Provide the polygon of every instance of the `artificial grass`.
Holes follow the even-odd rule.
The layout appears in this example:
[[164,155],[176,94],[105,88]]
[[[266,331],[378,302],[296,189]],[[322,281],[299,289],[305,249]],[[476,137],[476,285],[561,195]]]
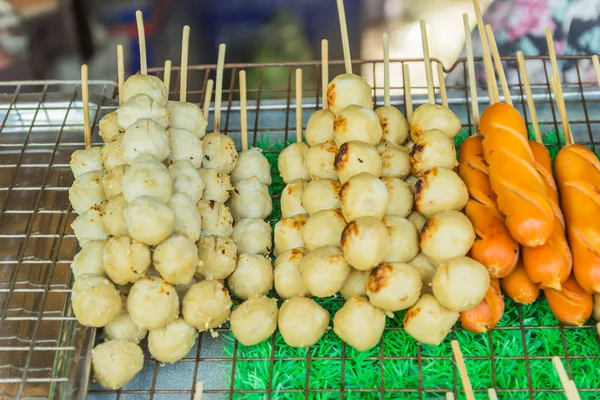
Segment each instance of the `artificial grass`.
[[[462,384],[452,360],[451,338],[459,341],[473,388],[480,391],[475,394],[477,399],[487,399],[486,389],[496,384],[496,388],[508,390],[497,392],[500,399],[530,399],[528,390],[533,390],[535,399],[564,398],[562,393],[545,392],[561,386],[551,362],[550,356],[565,356],[564,336],[568,356],[597,356],[588,358],[569,358],[570,366],[576,385],[580,388],[600,388],[598,345],[593,328],[562,329],[543,298],[531,305],[519,305],[506,298],[506,310],[497,328],[490,333],[475,335],[457,327],[439,347],[419,344],[401,328],[404,312],[400,312],[386,322],[387,328],[379,345],[366,352],[360,352],[342,343],[332,330],[328,330],[318,343],[305,350],[287,346],[277,331],[274,338],[254,346],[247,347],[238,343],[236,354],[233,335],[229,332],[223,334],[225,356],[250,359],[236,362],[234,390],[272,390],[272,399],[303,399],[307,389],[311,399],[339,399],[342,384],[346,399],[381,399],[380,390],[382,383],[386,399],[443,399],[447,391],[462,389]],[[256,146],[268,150],[264,153],[271,165],[273,183],[270,188],[271,194],[278,197],[284,186],[277,169],[277,157],[284,143],[269,143],[268,135],[264,135]],[[339,298],[314,299],[330,312],[331,318],[342,305]],[[553,158],[558,150],[556,133],[552,131],[545,134],[545,142]],[[269,219],[273,224],[281,218],[278,199],[273,200],[273,211]],[[232,398],[255,399],[267,398],[266,392],[257,394],[236,393]],[[471,133],[463,128],[454,139],[457,148]],[[598,393],[581,392],[582,399],[598,398]]]

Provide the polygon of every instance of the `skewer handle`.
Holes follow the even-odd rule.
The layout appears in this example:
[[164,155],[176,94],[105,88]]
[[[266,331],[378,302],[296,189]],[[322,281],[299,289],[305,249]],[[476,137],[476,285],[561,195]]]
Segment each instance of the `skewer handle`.
[[89,100],[88,68],[86,64],[81,65],[81,83],[82,99],[83,109],[84,129],[84,133],[85,149],[89,149],[92,147],[91,128],[90,123]]
[[170,90],[171,76],[172,68],[172,64],[171,60],[166,60],[164,66],[164,77],[163,81],[165,86],[167,89],[167,97],[169,97]]
[[329,76],[328,45],[328,40],[324,38],[321,42],[322,67],[322,78],[321,76],[322,84],[322,105],[323,109],[328,109],[328,104],[327,95],[329,80]]
[[512,106],[513,104],[509,88],[503,66],[493,32],[491,27],[488,23],[485,28],[493,56],[494,63],[498,72],[498,74],[502,90],[506,103]]
[[125,71],[124,70],[124,63],[123,46],[118,44],[117,49],[117,76],[118,80],[119,102],[120,107],[123,103],[123,91]]
[[491,388],[489,389],[488,390],[488,396],[490,400],[498,400],[498,397],[496,392],[495,389]]
[[592,60],[599,87],[600,85],[600,63],[599,58],[597,55],[593,55],[592,58]]
[[443,67],[441,63],[437,63],[437,71],[439,83],[440,93],[441,100],[444,107],[448,108],[448,100],[446,87],[445,82],[445,78],[443,70]]
[[517,60],[527,99],[527,103],[530,115],[531,115],[531,121],[536,141],[540,144],[543,144],[543,140],[536,111],[530,84],[524,58],[522,51],[517,51]]
[[146,42],[145,39],[145,32],[143,16],[142,12],[139,9],[136,13],[136,19],[138,34],[139,45],[140,57],[140,70],[141,74],[146,75],[148,74],[147,67]]
[[210,106],[212,98],[212,93],[214,86],[214,81],[210,78],[207,82],[203,107],[203,115],[206,121],[208,119]]
[[471,383],[468,375],[462,354],[458,341],[452,339],[451,344],[452,348],[459,372],[460,377],[463,384],[465,395],[468,400],[475,400],[475,398]]
[[220,44],[219,47],[217,67],[216,78],[215,99],[214,122],[214,133],[220,133],[221,106],[224,67],[224,63],[226,48],[226,44]]
[[187,100],[188,61],[189,50],[190,28],[188,25],[183,26],[182,39],[181,57],[180,80],[180,102],[186,102]]
[[337,5],[340,25],[342,41],[343,51],[344,56],[345,68],[347,74],[352,74],[352,66],[348,34],[346,18],[345,13],[344,0],[337,0]]
[[471,108],[474,128],[475,132],[479,132],[479,110],[477,94],[477,85],[472,44],[470,26],[468,14],[464,13],[463,16],[463,21],[465,33],[465,38],[467,58],[467,62],[469,85],[471,101]]
[[390,98],[390,82],[389,49],[388,34],[383,32],[383,42],[384,64],[384,106],[389,107],[391,103]]
[[248,150],[248,140],[247,117],[247,98],[246,77],[246,73],[243,69],[239,73],[240,95],[240,109],[241,131],[241,142],[243,151]]
[[296,71],[296,140],[298,143],[302,142],[303,121],[302,110],[302,100],[303,96],[302,89],[302,69],[298,68]]
[[499,99],[495,75],[489,51],[488,43],[481,11],[479,0],[473,0],[474,9],[476,14],[477,24],[481,41],[485,72],[487,83],[488,96],[490,100],[489,103],[491,105],[499,101]]
[[409,122],[411,120],[413,111],[412,98],[410,79],[410,70],[408,64],[404,63],[403,66],[403,79],[404,95],[405,105],[406,117]]
[[426,76],[427,85],[428,99],[429,103],[435,104],[435,97],[433,79],[433,73],[431,63],[426,27],[425,21],[421,20],[420,25],[422,40],[422,44],[424,56],[424,60]]

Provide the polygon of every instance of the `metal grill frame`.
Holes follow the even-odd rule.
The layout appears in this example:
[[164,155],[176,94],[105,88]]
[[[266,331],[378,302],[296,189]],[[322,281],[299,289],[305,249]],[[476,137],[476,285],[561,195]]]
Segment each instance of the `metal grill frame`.
[[[94,343],[95,330],[78,325],[69,306],[72,281],[69,266],[76,249],[74,235],[69,226],[75,217],[64,196],[72,181],[68,160],[71,151],[83,147],[83,121],[79,81],[23,81],[0,83],[0,118],[0,195],[1,203],[0,230],[0,397],[21,399],[32,398],[85,398],[89,373],[90,351]],[[240,106],[236,100],[238,71],[257,69],[259,78],[256,88],[249,87],[249,95],[257,99],[249,102],[249,125],[252,145],[265,135],[287,141],[290,133],[294,136],[294,103],[292,91],[293,70],[298,67],[314,70],[314,75],[320,77],[320,61],[302,63],[228,64],[225,69],[231,73],[224,85],[222,130],[239,141],[239,123],[234,123]],[[143,389],[112,391],[91,389],[90,394],[114,395],[117,399],[139,394],[146,398],[158,398],[164,395],[179,395],[193,399],[201,363],[226,364],[231,365],[231,380],[228,388],[204,390],[205,398],[236,398],[253,393],[275,399],[272,381],[275,359],[275,335],[271,339],[271,356],[265,359],[237,357],[237,341],[233,357],[202,356],[205,344],[215,340],[203,333],[193,354],[179,363],[194,363],[189,387],[165,390],[156,389],[160,363],[148,358],[144,361],[153,368],[152,381]],[[352,392],[393,393],[416,393],[421,400],[430,392],[442,393],[443,389],[423,388],[423,360],[452,360],[452,357],[423,357],[419,344],[417,357],[385,357],[383,340],[379,356],[367,359],[379,361],[381,380],[379,389],[352,388]],[[591,57],[558,57],[575,62],[578,80],[564,85],[567,108],[581,105],[582,111],[572,114],[583,116],[570,121],[579,141],[589,145],[595,150],[600,144],[600,133],[592,133],[593,127],[600,123],[600,112],[594,119],[592,111],[600,109],[600,93],[595,82],[581,82],[580,65]],[[302,393],[307,400],[314,393],[325,392],[338,393],[342,399],[348,396],[344,375],[347,348],[343,343],[341,357],[313,358],[283,358],[283,361],[306,361],[306,389],[277,389],[277,393]],[[532,387],[530,360],[552,357],[528,355],[526,333],[530,329],[560,329],[567,372],[571,376],[570,360],[584,357],[596,359],[600,357],[568,353],[564,331],[572,329],[596,329],[592,324],[577,328],[562,326],[529,326],[524,324],[522,309],[518,306],[520,326],[495,328],[520,332],[524,347],[524,361],[527,367],[528,388],[516,390],[497,388],[492,332],[487,334],[491,352],[488,357],[465,356],[466,360],[490,359],[493,385],[501,396],[523,391],[532,400],[541,393],[562,391],[558,389],[536,389]],[[238,361],[268,361],[270,365],[269,387],[265,390],[245,391],[234,389],[235,366]],[[418,363],[419,389],[387,389],[384,380],[384,360],[414,360]],[[103,144],[97,133],[97,123],[104,114],[117,108],[115,82],[90,80],[94,145]],[[312,389],[308,383],[311,360],[340,360],[342,383],[337,389]],[[534,86],[537,107],[548,107],[539,122],[546,128],[553,127],[558,132],[559,124],[547,79],[550,74],[548,57],[528,58],[544,63],[546,83]],[[214,75],[216,65],[190,66],[190,81],[196,76],[202,82],[198,89],[187,92],[189,100],[202,105],[208,78]],[[466,107],[462,126],[472,130],[468,86],[448,86],[451,108]],[[304,124],[312,111],[320,108],[321,83],[318,79],[304,88]],[[263,74],[270,68],[287,69],[287,87],[263,87]],[[510,85],[514,101],[529,123],[522,85]],[[271,112],[284,114],[282,126],[262,126],[259,116]],[[391,71],[401,71],[403,64],[423,64],[423,59],[391,60]],[[375,106],[382,105],[383,86],[378,82],[371,82],[374,88]],[[454,365],[451,388],[458,396],[458,373]],[[355,61],[354,67],[368,66],[376,69],[379,61]],[[446,72],[462,67],[466,81],[465,59],[461,59]],[[266,93],[280,93],[280,100],[260,99]],[[484,108],[488,100],[480,86],[480,110]],[[64,114],[59,124],[52,124],[51,113]],[[179,87],[179,69],[173,68],[176,75],[171,87]],[[426,101],[423,96],[413,96],[414,107]],[[403,98],[396,96],[392,98],[392,105],[403,106]],[[45,154],[47,160],[39,162],[34,154]],[[155,68],[149,72],[162,77],[162,69]],[[341,61],[331,61],[333,68],[343,65]],[[598,389],[579,389],[585,392],[600,393]],[[505,57],[506,62],[515,63],[516,57]],[[387,327],[385,332],[403,329],[398,327]],[[171,98],[179,97],[176,89],[171,91]],[[424,91],[425,87],[413,87],[412,91]],[[452,333],[453,339],[461,327],[455,327]],[[50,329],[50,337],[44,337],[46,329]]]

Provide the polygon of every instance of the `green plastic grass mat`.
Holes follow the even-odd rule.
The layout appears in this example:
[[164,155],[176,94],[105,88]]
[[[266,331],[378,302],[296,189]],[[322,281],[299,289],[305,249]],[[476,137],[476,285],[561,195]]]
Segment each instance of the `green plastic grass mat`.
[[[477,399],[487,399],[487,388],[496,387],[499,399],[563,399],[560,383],[551,362],[551,356],[561,356],[564,365],[568,357],[569,368],[582,399],[600,399],[600,351],[594,327],[579,328],[561,327],[550,311],[545,300],[541,300],[532,305],[521,306],[506,298],[506,311],[497,328],[486,334],[476,335],[463,330],[457,325],[451,335],[439,346],[420,345],[405,332],[400,325],[405,312],[396,313],[395,319],[388,319],[386,330],[379,345],[366,352],[359,352],[344,344],[330,329],[317,344],[306,350],[288,347],[278,332],[271,339],[250,348],[237,343],[237,352],[233,335],[229,332],[222,333],[225,356],[236,359],[233,386],[233,399],[267,399],[269,389],[273,399],[340,399],[342,390],[346,399],[445,399],[445,392],[462,389],[458,372],[452,361],[451,340],[456,338],[459,342]],[[275,196],[271,220],[274,224],[280,217],[278,197],[284,186],[277,169],[277,157],[284,143],[271,144],[266,134],[257,144],[270,162],[273,179],[271,194]],[[343,303],[338,298],[314,299],[330,312],[331,318]],[[470,132],[464,129],[455,138],[457,149]],[[549,151],[553,143],[551,139],[555,132],[548,132],[547,136]],[[255,390],[264,391],[260,393],[244,392]],[[231,377],[231,369],[223,372]],[[457,398],[465,398],[461,392]]]

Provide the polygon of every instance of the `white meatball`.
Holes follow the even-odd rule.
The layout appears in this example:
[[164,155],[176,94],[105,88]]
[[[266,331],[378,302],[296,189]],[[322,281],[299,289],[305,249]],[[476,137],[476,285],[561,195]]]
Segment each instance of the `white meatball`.
[[370,349],[378,344],[383,334],[386,320],[384,312],[380,309],[372,305],[365,297],[359,296],[354,296],[347,300],[343,307],[337,311],[333,319],[334,331],[341,340],[359,351],[365,351]]
[[230,176],[218,169],[211,169],[203,168],[198,170],[205,185],[205,187],[202,198],[204,200],[210,200],[224,203],[229,199],[230,195],[234,188],[230,180]]
[[403,144],[407,138],[409,133],[409,126],[408,122],[404,116],[396,107],[390,106],[385,106],[376,109],[375,111],[379,119],[379,121],[383,131],[383,138],[398,146]]
[[175,234],[168,238],[157,246],[154,250],[152,260],[154,266],[164,280],[173,285],[189,283],[193,277],[199,264],[198,250],[195,244],[191,239],[184,235]]
[[256,254],[268,254],[272,248],[272,230],[271,225],[261,219],[248,219],[244,218],[239,220],[234,224],[232,237],[238,249],[239,253]]
[[299,267],[302,278],[306,287],[311,294],[318,297],[329,297],[334,295],[341,289],[349,274],[351,269],[349,265],[344,258],[342,251],[338,246],[329,246],[323,246],[311,251],[301,259]]
[[103,387],[115,390],[120,388],[128,383],[142,370],[144,362],[144,356],[140,347],[132,341],[121,339],[105,342],[95,347],[92,351],[92,367],[94,375],[94,379]]
[[205,184],[200,174],[199,170],[194,167],[191,162],[184,160],[173,163],[169,167],[169,171],[173,181],[173,193],[182,193],[188,196],[195,204],[201,199],[205,188]]
[[415,200],[415,204],[418,211],[428,218],[440,212],[454,210],[458,211],[464,208],[469,198],[467,187],[460,177],[454,171],[443,168],[436,167],[431,170],[427,171],[419,180],[416,185]]
[[104,336],[106,341],[115,340],[128,340],[138,344],[145,337],[148,332],[147,330],[139,327],[131,320],[130,316],[125,310],[110,323],[104,327]]
[[260,218],[265,219],[271,214],[272,208],[272,201],[268,188],[254,177],[237,183],[233,191],[229,200],[229,205],[231,209],[234,219],[245,218]]
[[132,165],[128,168],[122,178],[123,194],[126,200],[130,203],[142,196],[150,196],[164,203],[168,201],[172,194],[173,186],[173,181],[166,166],[149,154],[143,154],[136,158]]
[[204,137],[206,132],[207,122],[200,107],[193,103],[174,101],[168,101],[166,104],[166,108],[169,113],[169,127],[177,129],[184,129],[191,132],[200,139]]
[[238,297],[242,299],[247,299],[253,296],[259,296],[266,295],[273,286],[273,269],[270,262],[266,257],[256,254],[240,254],[235,271],[231,274],[227,280],[230,290]]
[[186,322],[193,326],[201,332],[211,329],[219,327],[227,321],[230,315],[232,303],[228,290],[221,281],[205,280],[197,283],[191,286],[183,299],[182,315]]
[[292,217],[285,218],[277,222],[274,229],[274,255],[276,256],[294,248],[304,247],[304,243],[302,237],[302,230],[308,218],[306,214],[299,214]]
[[404,327],[407,333],[418,341],[425,344],[436,346],[440,345],[449,333],[459,317],[459,313],[450,310],[441,305],[437,299],[431,294],[423,294],[414,306],[407,311],[403,321]]
[[278,167],[282,180],[287,184],[297,179],[310,180],[310,175],[305,163],[305,157],[310,147],[305,143],[301,142],[291,144],[281,151],[278,158]]
[[387,207],[389,196],[386,186],[379,178],[367,173],[361,173],[349,179],[342,187],[340,193],[340,197],[342,212],[345,220],[349,222],[364,216],[372,216],[380,220],[384,215]]
[[127,308],[132,320],[136,325],[149,330],[158,329],[176,320],[179,314],[179,300],[174,287],[159,277],[147,276],[135,282],[131,288],[127,300]]
[[122,133],[124,130],[118,123],[118,111],[114,111],[105,115],[100,119],[99,124],[99,134],[103,139],[106,142],[110,141],[114,137]]
[[299,268],[300,262],[306,254],[305,248],[294,248],[280,254],[276,259],[274,263],[274,286],[277,293],[281,298],[286,299],[296,296],[309,296],[310,294],[302,279]]
[[266,340],[274,333],[277,328],[278,309],[276,300],[262,296],[257,298],[248,299],[242,303],[232,311],[230,320],[231,330],[236,339],[245,346],[249,346],[257,344]]
[[439,105],[426,103],[415,109],[409,122],[412,140],[416,143],[420,135],[425,132],[434,129],[442,130],[451,140],[457,135],[461,128],[461,124],[460,120],[449,108]]
[[75,256],[71,264],[71,268],[74,278],[78,278],[84,275],[94,275],[105,276],[103,266],[102,254],[105,243],[103,240],[88,241]]
[[305,133],[305,137],[308,145],[312,147],[327,142],[334,140],[334,122],[335,116],[328,107],[327,109],[318,110],[311,114],[306,126]]
[[198,336],[198,331],[190,325],[182,318],[178,319],[161,328],[155,330],[151,330],[148,335],[148,349],[153,358],[162,363],[173,363],[180,360],[188,354],[194,345]]
[[74,314],[80,324],[89,327],[102,327],[108,324],[118,316],[121,310],[121,298],[118,291],[112,283],[105,277],[94,275],[83,275],[74,281],[71,297],[71,302]]
[[129,167],[128,165],[121,165],[116,167],[105,174],[102,178],[101,182],[104,190],[105,196],[108,199],[122,194],[122,179],[125,173]]
[[103,171],[104,169],[102,162],[101,151],[101,147],[97,146],[89,149],[82,149],[74,151],[71,156],[70,165],[74,177],[77,178],[84,173],[92,171]]
[[262,154],[262,149],[258,148],[251,148],[251,149],[243,151],[239,153],[237,163],[235,168],[231,173],[231,179],[232,183],[236,184],[241,181],[254,177],[261,183],[268,186],[272,183],[269,160]]
[[124,213],[127,203],[123,195],[120,195],[113,197],[105,203],[102,216],[106,232],[112,236],[116,236],[127,235],[128,231]]
[[385,213],[386,216],[395,216],[406,217],[411,213],[414,201],[413,195],[409,185],[400,179],[391,177],[380,178],[388,190],[388,202]]
[[366,286],[366,293],[371,303],[372,304],[386,311],[394,312],[406,309],[410,307],[416,303],[420,296],[422,283],[420,274],[414,266],[404,263],[383,263],[373,270],[370,274],[368,282]]
[[344,256],[347,262],[353,267],[358,270],[370,270],[379,264],[384,261],[389,251],[390,245],[390,238],[386,227],[380,220],[368,216],[359,218],[349,223],[345,228],[341,237],[341,244]]
[[328,245],[339,246],[343,231],[346,225],[344,218],[339,210],[323,210],[309,217],[302,230],[302,240],[308,250],[313,250],[319,247]]
[[149,154],[162,162],[169,156],[170,152],[169,136],[166,130],[156,122],[150,119],[140,119],[128,128],[123,135],[121,144],[124,158],[127,163],[131,165],[137,157],[143,154]]
[[201,235],[202,237],[214,235],[219,236],[231,236],[233,232],[233,220],[231,210],[225,204],[210,200],[200,200],[196,206],[201,216]]
[[204,159],[202,164],[203,168],[218,169],[227,174],[231,173],[235,168],[238,156],[233,139],[230,137],[225,135],[214,133],[208,133],[202,140],[202,144],[204,151]]
[[158,77],[151,75],[144,75],[138,74],[130,76],[124,83],[122,97],[123,95],[123,102],[125,102],[131,98],[141,93],[145,94],[152,98],[156,102],[161,105],[166,105],[168,98],[168,91],[163,81]]
[[448,169],[453,169],[457,164],[456,150],[453,141],[444,132],[437,130],[430,130],[420,135],[410,153],[410,159],[412,170],[415,175],[420,175],[435,167],[442,167]]
[[203,149],[201,140],[191,132],[183,129],[169,128],[169,139],[171,152],[168,158],[169,162],[175,162],[187,160],[191,162],[194,167],[200,168],[203,162]]
[[329,141],[309,148],[305,155],[305,164],[309,173],[310,179],[322,179],[339,180],[334,166],[337,149],[335,142]]
[[419,235],[415,226],[408,220],[404,218],[396,216],[386,216],[383,220],[384,225],[387,227],[390,243],[389,250],[385,258],[385,262],[407,262],[413,259],[418,253],[420,248],[419,241]]
[[445,260],[466,255],[473,245],[475,238],[475,233],[471,221],[462,213],[455,211],[450,211],[441,213],[435,215],[429,219],[421,231],[420,244],[422,251],[431,261],[435,266]]
[[73,183],[69,190],[69,199],[74,211],[79,215],[89,209],[93,206],[102,204],[106,199],[101,181],[103,175],[103,171],[91,171],[80,175]]
[[377,148],[381,156],[382,162],[382,171],[381,176],[388,177],[394,177],[403,179],[410,175],[411,171],[410,156],[409,151],[402,146],[396,146],[385,140],[382,141]]
[[344,299],[347,300],[354,296],[366,296],[366,287],[371,271],[360,271],[353,268],[350,273],[340,292]]
[[431,286],[432,281],[437,269],[429,260],[423,253],[420,253],[412,260],[408,262],[420,272],[422,284],[421,293],[427,293],[432,294],[433,292]]
[[176,221],[175,212],[167,205],[150,196],[143,196],[128,204],[125,210],[125,217],[127,224],[129,234],[133,239],[150,246],[154,246],[158,244],[168,237],[174,230]]
[[118,116],[118,123],[122,128],[126,129],[135,123],[140,119],[151,119],[157,123],[165,129],[169,126],[169,113],[164,105],[156,103],[152,98],[145,94],[141,93],[130,98],[121,106],[117,112]]
[[104,240],[108,238],[108,234],[105,229],[100,208],[98,206],[94,206],[80,215],[72,222],[71,227],[72,228],[80,246],[84,246],[88,241],[95,240]]
[[443,262],[439,265],[432,281],[432,287],[433,293],[440,303],[445,307],[451,310],[459,312],[468,310],[478,305],[484,298],[490,286],[490,278],[487,269],[480,263],[468,257],[457,257]]
[[406,218],[413,224],[419,233],[421,232],[424,226],[428,219],[417,211],[412,211]]
[[339,74],[328,84],[327,95],[328,106],[334,114],[338,114],[349,105],[354,104],[362,106],[373,110],[372,92],[371,87],[363,77],[353,74]]
[[352,104],[343,109],[336,117],[334,123],[334,134],[335,142],[338,147],[349,141],[360,141],[369,143],[376,146],[380,141],[382,137],[382,130],[377,116],[371,108],[367,108]]
[[289,182],[284,188],[281,194],[281,212],[282,218],[285,218],[300,214],[307,214],[306,209],[302,205],[302,193],[307,184],[307,181],[300,179],[296,179],[296,180]]
[[108,140],[102,148],[101,153],[101,157],[104,168],[108,171],[111,171],[116,168],[122,165],[129,165],[125,157],[123,147],[123,141],[124,133],[121,133]]
[[328,328],[330,319],[329,312],[319,305],[313,299],[300,296],[296,296],[286,300],[282,305],[278,317],[278,325],[280,333],[288,346],[301,348],[311,346],[318,342]]
[[341,184],[335,180],[323,179],[319,179],[308,182],[302,193],[302,205],[310,216],[322,210],[340,209],[341,205],[339,197],[339,193],[341,189]]
[[350,141],[345,143],[340,147],[335,159],[335,169],[339,177],[341,184],[345,183],[352,177],[361,173],[366,172],[377,177],[381,177],[382,167],[382,160],[376,148],[372,144],[359,141]]
[[122,285],[129,283],[133,283],[144,277],[151,263],[151,256],[149,248],[144,244],[134,241],[129,236],[109,237],[103,250],[103,267],[105,272],[112,281],[117,284]]
[[232,238],[219,236],[208,236],[200,239],[197,243],[197,248],[199,259],[199,263],[196,271],[198,278],[213,279],[225,279],[231,275],[236,268],[238,257],[237,259],[238,250]]
[[175,213],[175,233],[186,235],[191,241],[195,242],[201,237],[201,215],[193,201],[187,196],[181,193],[175,193],[171,198],[168,203]]

